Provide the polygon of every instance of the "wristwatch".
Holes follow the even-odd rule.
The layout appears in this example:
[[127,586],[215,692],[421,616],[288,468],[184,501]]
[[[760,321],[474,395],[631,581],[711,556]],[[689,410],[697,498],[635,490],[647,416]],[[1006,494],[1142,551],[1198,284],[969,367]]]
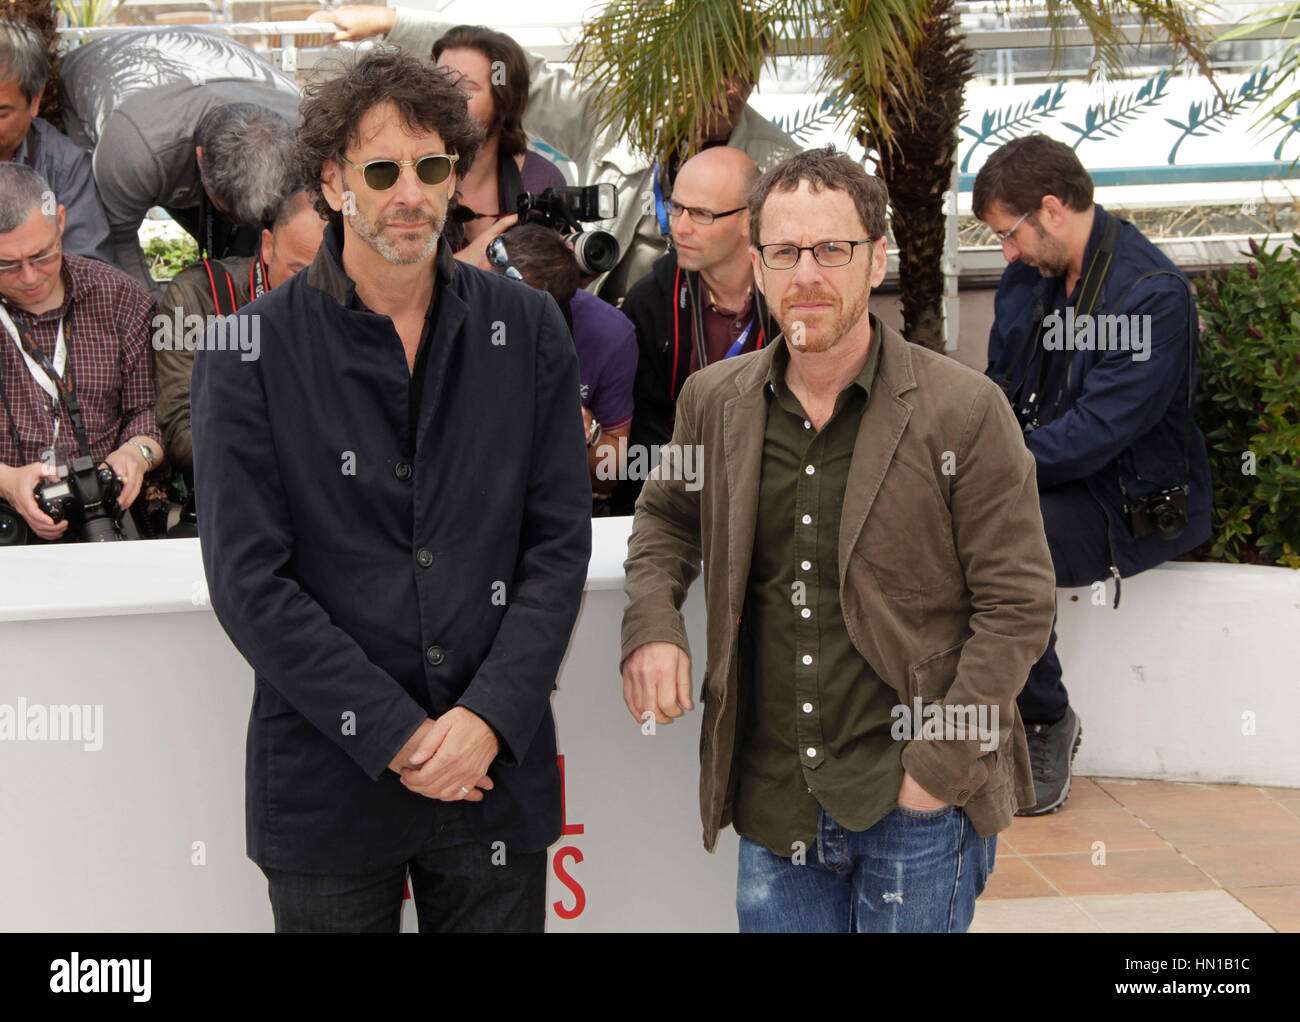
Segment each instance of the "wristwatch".
[[587,435],[587,447],[590,448],[596,445],[600,438],[602,432],[602,428],[599,422],[593,416],[591,426]]
[[151,471],[156,465],[157,459],[150,447],[142,442],[134,440],[126,441],[137,447],[142,453],[145,458],[149,468]]

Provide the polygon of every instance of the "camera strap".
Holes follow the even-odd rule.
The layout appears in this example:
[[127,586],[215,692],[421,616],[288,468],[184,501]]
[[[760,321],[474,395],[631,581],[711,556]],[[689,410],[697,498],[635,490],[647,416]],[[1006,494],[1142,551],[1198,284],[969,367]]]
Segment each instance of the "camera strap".
[[[1189,455],[1190,427],[1193,415],[1193,385],[1197,336],[1196,324],[1197,320],[1195,297],[1190,284],[1186,279],[1173,271],[1162,269],[1147,272],[1135,280],[1124,293],[1117,305],[1122,308],[1135,286],[1149,279],[1160,276],[1170,276],[1180,281],[1186,289],[1188,301],[1187,332],[1188,347],[1187,352],[1188,362],[1186,382],[1186,403],[1183,424],[1183,487],[1186,492],[1190,489],[1190,459]],[[1130,499],[1122,481],[1122,474],[1117,461],[1116,465],[1117,481],[1126,506]]]
[[516,211],[519,194],[525,193],[519,168],[513,156],[500,154],[498,162],[498,193],[500,214],[504,216]]
[[[60,401],[68,412],[81,455],[93,456],[84,426],[78,399],[70,380],[70,373],[65,373],[68,357],[68,344],[65,338],[65,326],[72,314],[72,303],[59,323],[54,360],[30,343],[21,325],[0,304],[0,319],[23,358],[29,371],[37,383],[51,398],[55,424],[55,439],[58,431],[58,406]],[[6,406],[13,435],[18,435],[6,398]]]

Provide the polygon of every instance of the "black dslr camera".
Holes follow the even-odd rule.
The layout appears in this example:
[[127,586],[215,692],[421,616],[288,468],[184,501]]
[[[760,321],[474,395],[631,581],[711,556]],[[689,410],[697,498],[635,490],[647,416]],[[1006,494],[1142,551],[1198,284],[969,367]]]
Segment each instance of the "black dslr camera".
[[122,490],[122,481],[108,465],[97,467],[92,457],[83,455],[72,458],[70,464],[61,462],[58,467],[59,479],[46,481],[35,487],[34,496],[38,507],[56,523],[63,520],[69,521],[68,538],[92,542],[114,541],[126,539],[122,526],[124,511],[116,502]]
[[620,258],[619,246],[613,234],[602,230],[584,230],[580,223],[613,218],[617,213],[617,194],[612,184],[606,183],[582,187],[550,187],[539,194],[521,193],[517,200],[517,211],[520,223],[534,223],[557,231],[569,241],[580,270],[587,275],[604,273],[612,269]]
[[1188,524],[1187,502],[1187,486],[1177,486],[1168,488],[1125,506],[1125,513],[1129,517],[1131,529],[1136,539],[1158,533],[1166,540],[1176,539]]

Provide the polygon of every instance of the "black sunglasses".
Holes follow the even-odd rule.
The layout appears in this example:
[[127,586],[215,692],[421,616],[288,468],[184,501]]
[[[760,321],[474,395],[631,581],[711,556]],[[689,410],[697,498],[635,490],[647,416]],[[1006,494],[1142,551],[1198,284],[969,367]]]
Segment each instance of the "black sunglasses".
[[384,191],[394,186],[399,179],[402,167],[414,166],[419,180],[426,185],[436,185],[448,180],[454,164],[460,158],[455,154],[434,154],[412,161],[376,160],[359,165],[341,157],[342,162],[361,171],[366,184],[375,191]]

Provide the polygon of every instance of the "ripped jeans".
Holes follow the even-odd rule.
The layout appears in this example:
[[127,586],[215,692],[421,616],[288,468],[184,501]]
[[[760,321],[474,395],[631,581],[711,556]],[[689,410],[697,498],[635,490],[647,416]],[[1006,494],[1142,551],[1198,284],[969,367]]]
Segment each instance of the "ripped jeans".
[[807,850],[803,865],[794,858],[777,856],[761,845],[743,837],[740,841],[737,904],[741,932],[966,932],[973,917],[975,900],[982,892],[994,866],[996,837],[981,838],[961,808],[949,806],[929,813],[898,807],[866,831],[847,831],[822,809],[815,846]]

